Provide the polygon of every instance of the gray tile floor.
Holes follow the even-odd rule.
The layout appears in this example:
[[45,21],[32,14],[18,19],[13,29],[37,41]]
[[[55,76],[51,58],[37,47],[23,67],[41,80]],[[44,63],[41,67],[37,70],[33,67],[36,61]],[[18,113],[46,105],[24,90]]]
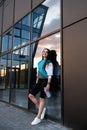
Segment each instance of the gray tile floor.
[[[58,120],[61,120],[61,93],[59,90],[57,94],[55,90],[55,93],[51,94],[52,95],[50,99],[46,98],[46,106],[47,110],[46,114],[49,116],[54,118]],[[28,89],[12,89],[11,92],[11,104],[13,104],[27,109],[28,107]],[[4,90],[0,90],[0,99],[4,101],[9,102],[9,94],[10,90],[8,89],[2,89]],[[39,98],[39,93],[37,96],[38,100]],[[36,108],[31,108],[35,110],[33,111],[36,111]]]
[[45,119],[39,124],[34,126],[30,126],[32,125],[30,124],[33,119],[34,119],[35,116],[36,115],[26,110],[23,110],[18,108],[6,103],[2,102],[0,102],[0,130],[73,130],[68,128],[67,128],[63,126],[59,123],[55,122]]

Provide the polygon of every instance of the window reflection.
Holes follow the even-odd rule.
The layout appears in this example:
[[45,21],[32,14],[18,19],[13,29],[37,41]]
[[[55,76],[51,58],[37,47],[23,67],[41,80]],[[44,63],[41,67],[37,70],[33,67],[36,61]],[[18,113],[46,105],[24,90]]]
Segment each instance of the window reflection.
[[[32,24],[30,25],[30,14],[29,14],[18,22],[19,23],[15,24],[14,29],[13,46],[13,48],[16,48],[20,46],[25,44],[30,41],[30,32],[32,36],[32,39],[31,40],[35,39],[39,37],[44,34],[51,32],[59,28],[60,28],[60,0],[55,0],[52,2],[51,0],[47,0],[44,2],[38,7],[34,10],[32,12]],[[32,33],[30,27],[31,25],[32,27]]]
[[44,47],[46,47],[52,50],[55,50],[57,53],[57,60],[59,63],[60,64],[61,64],[60,59],[60,33],[57,33],[53,35],[44,39],[45,40],[41,40],[38,44],[39,51],[36,51],[35,57],[34,60],[34,67],[36,67],[38,62],[39,61],[41,57],[41,53]]
[[47,0],[41,4],[45,5],[44,6],[48,7],[48,9],[45,20],[42,32],[41,36],[42,35],[43,35],[53,31],[57,29],[60,29],[60,0],[52,0],[54,1],[50,0]]
[[1,71],[0,75],[1,73],[0,78],[1,78],[0,81],[1,82],[0,89],[5,89],[6,85],[5,86],[6,80],[6,64],[7,62],[6,61],[7,55],[1,57],[1,61],[0,62],[1,62],[0,67],[0,73]]
[[13,52],[12,57],[13,61],[12,59],[12,77],[11,82],[12,80],[11,87],[11,94],[12,92],[11,97],[11,103],[27,108],[28,106],[28,97],[27,99],[28,93],[28,78],[27,80],[28,76],[28,70],[29,54],[29,47],[27,46],[28,47],[24,47]]
[[16,48],[20,46],[25,44],[30,41],[30,15],[28,15],[25,17],[20,21],[16,24],[15,24],[14,28],[14,32],[13,43],[13,48]]
[[22,31],[22,37],[23,39],[27,39],[28,41],[29,33],[30,35],[29,31],[23,30]]
[[9,94],[10,90],[9,92],[10,87],[10,83],[11,71],[11,54],[8,54],[1,57],[1,59],[0,64],[1,62],[0,67],[0,98],[4,100],[5,101],[9,102]]
[[32,35],[32,39],[36,39],[36,38],[40,37],[42,30],[44,22],[48,8],[49,7],[43,6],[45,5],[40,5],[39,7],[35,9],[32,13],[32,32],[33,30]]
[[0,53],[1,51],[1,35],[0,37]]
[[[36,81],[36,72],[38,60],[39,62],[41,58],[41,53],[44,47],[45,48],[46,47],[50,49],[51,50],[55,50],[57,54],[57,60],[60,66],[61,66],[60,55],[60,33],[56,33],[56,34],[50,36],[40,41],[38,41],[32,44],[31,47],[27,46],[23,47],[12,52],[12,58],[10,53],[1,57],[0,65],[0,98],[2,98],[5,100],[9,101],[9,93],[10,83],[11,85],[11,103],[27,108],[28,106],[28,80],[30,83],[30,77],[28,77],[28,71],[29,69],[28,62],[30,66],[30,58],[34,57],[33,58],[33,68],[32,73],[33,81],[32,79],[33,85]],[[14,49],[21,46],[26,44],[32,40],[39,38],[40,36],[45,35],[56,30],[60,28],[60,0],[45,0],[45,2],[44,2],[36,8],[29,14],[23,18],[17,23],[14,26],[13,30],[3,36],[2,39],[2,45],[1,47],[3,53],[5,51],[12,48],[11,47]],[[54,96],[52,96],[51,101],[47,99],[47,103],[48,115],[58,119],[62,118],[61,117],[61,108],[60,103],[61,105],[60,96],[61,96],[59,91],[57,90],[59,89],[54,88]],[[29,50],[31,49],[32,57],[29,56]],[[13,40],[12,38],[12,32],[13,31]],[[54,109],[54,107],[56,103],[56,107]],[[30,40],[30,36],[31,34],[31,38]],[[3,90],[2,92],[1,90],[2,88]],[[62,85],[60,84],[59,84],[60,86]],[[31,23],[29,22],[32,21]]]
[[19,36],[20,38],[20,35],[21,31],[19,29],[15,28],[14,29],[14,36]]
[[10,31],[10,32],[3,36],[2,39],[2,52],[7,50],[11,48],[12,42],[12,31]]
[[28,14],[26,17],[22,19],[22,25],[24,25],[29,26],[30,24],[30,16]]
[[[20,57],[18,56],[23,57],[27,58],[24,56],[30,55],[29,54],[29,46],[25,46],[25,47],[20,48],[22,49],[18,49],[15,51],[13,51],[14,56]],[[29,59],[27,59],[27,60],[28,60]]]
[[[47,48],[51,50],[54,50],[57,55],[56,56],[56,60],[58,64],[57,63],[57,68],[55,68],[55,71],[58,71],[56,72],[55,73],[55,77],[52,78],[52,82],[50,90],[51,94],[51,98],[50,99],[46,99],[47,115],[48,115],[53,118],[60,120],[61,120],[61,91],[60,76],[60,68],[61,64],[60,59],[60,33],[57,33],[44,39],[40,41],[39,40],[36,47],[34,42],[33,48],[34,54],[33,71],[32,70],[33,75],[33,85],[35,84],[36,80],[37,65],[40,60],[42,59],[42,54],[41,56],[43,48]],[[36,110],[35,106],[33,109]],[[38,99],[38,94],[37,97]],[[55,105],[56,103],[56,107]]]

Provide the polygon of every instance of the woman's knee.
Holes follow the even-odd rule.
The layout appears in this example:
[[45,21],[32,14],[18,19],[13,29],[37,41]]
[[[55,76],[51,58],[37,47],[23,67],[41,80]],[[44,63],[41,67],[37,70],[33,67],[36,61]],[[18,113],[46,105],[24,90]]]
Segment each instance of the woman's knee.
[[34,97],[31,93],[28,95],[29,99],[32,99]]
[[40,102],[44,102],[46,100],[44,98],[40,98]]

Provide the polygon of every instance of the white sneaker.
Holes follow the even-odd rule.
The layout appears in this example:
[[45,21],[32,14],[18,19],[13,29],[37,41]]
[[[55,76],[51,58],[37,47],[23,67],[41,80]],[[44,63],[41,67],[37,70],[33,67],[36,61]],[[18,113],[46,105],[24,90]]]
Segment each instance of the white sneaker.
[[40,123],[41,121],[42,120],[36,117],[31,123],[31,125],[36,125]]
[[44,108],[42,113],[41,116],[41,120],[44,119],[46,111],[46,108]]

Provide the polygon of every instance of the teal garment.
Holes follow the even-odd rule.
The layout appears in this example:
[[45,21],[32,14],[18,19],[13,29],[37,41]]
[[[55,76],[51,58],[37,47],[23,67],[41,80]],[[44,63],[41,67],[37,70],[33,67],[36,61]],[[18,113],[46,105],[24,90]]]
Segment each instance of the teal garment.
[[45,70],[44,66],[46,62],[46,59],[42,59],[38,64],[38,72],[42,74],[43,76],[43,77],[47,78],[48,76],[47,77],[47,72]]
[[50,63],[50,60],[46,61],[46,59],[42,59],[38,64],[38,69],[39,75],[43,75],[43,77],[48,78],[48,76],[44,66],[46,66],[44,65]]

